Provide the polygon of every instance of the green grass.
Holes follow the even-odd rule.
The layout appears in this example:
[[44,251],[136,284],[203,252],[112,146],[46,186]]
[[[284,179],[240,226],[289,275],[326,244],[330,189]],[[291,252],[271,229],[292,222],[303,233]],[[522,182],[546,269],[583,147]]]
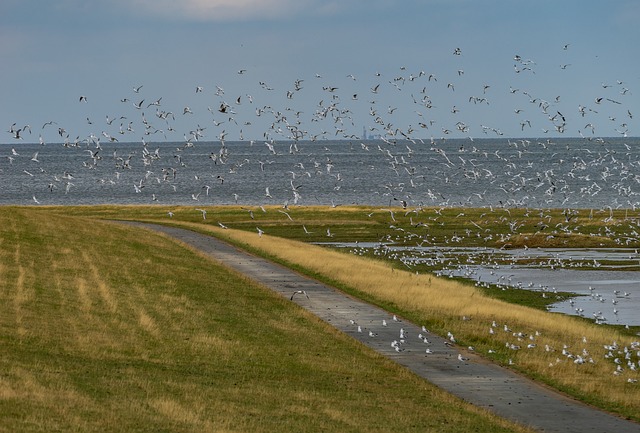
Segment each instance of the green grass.
[[[389,241],[399,245],[444,245],[474,247],[541,247],[640,248],[640,236],[638,229],[640,210],[593,210],[585,209],[568,211],[560,209],[534,210],[530,209],[444,208],[381,208],[362,206],[318,207],[320,206],[282,208],[273,206],[266,208],[264,213],[259,206],[218,206],[208,208],[206,223],[216,224],[220,222],[232,228],[255,232],[258,225],[270,234],[310,242]],[[183,221],[202,222],[202,214],[195,209],[199,206],[158,206],[101,206],[45,207],[40,210],[60,212],[70,215],[110,218],[147,219],[151,218],[170,219],[167,212],[172,211],[177,219]],[[327,238],[326,228],[331,230],[333,237]],[[303,223],[312,234],[306,234],[302,227]]]
[[[194,206],[85,206],[33,208],[38,210],[92,218],[109,219],[151,220],[162,223],[180,225],[183,221],[215,226],[221,223],[228,227],[255,233],[259,227],[271,235],[309,243],[344,242],[383,242],[393,245],[405,246],[426,245],[439,246],[503,248],[529,247],[564,248],[607,248],[615,251],[621,248],[640,248],[640,234],[638,228],[640,212],[626,209],[609,210],[525,209],[449,208],[424,208],[404,209],[397,207],[340,206],[335,208],[315,206],[307,207],[298,206],[285,209],[275,206],[263,208],[256,206],[223,206],[207,207],[207,219],[203,220],[201,212]],[[441,263],[413,265],[411,271],[423,273],[431,273],[491,258],[493,264],[504,266],[515,264],[531,266],[549,267],[549,259],[516,258],[507,254],[493,253],[489,256],[477,251],[445,258]],[[546,299],[540,291],[523,289],[512,290],[494,286],[480,289],[487,295],[516,304],[544,309],[561,298],[576,296],[569,293],[547,294]],[[615,269],[640,270],[638,257],[630,257],[628,261],[600,262],[599,270]],[[362,255],[387,261],[398,269],[408,269],[397,258],[375,255],[370,248]],[[575,262],[574,270],[595,270],[592,262]],[[640,331],[640,326],[620,330],[633,336]],[[327,228],[331,231],[332,237],[327,237]],[[173,212],[173,217],[168,216],[169,211]]]
[[[188,228],[215,234],[254,252],[319,279],[357,297],[362,298],[414,322],[423,324],[441,336],[452,330],[462,347],[471,346],[492,360],[559,389],[585,402],[636,420],[640,395],[636,384],[626,381],[640,379],[637,373],[629,369],[617,376],[611,375],[615,368],[612,357],[606,360],[604,346],[614,342],[633,347],[633,341],[637,341],[636,330],[594,324],[586,319],[538,311],[529,307],[523,308],[485,297],[476,289],[449,278],[435,278],[404,271],[396,273],[386,265],[316,247],[306,247],[300,243],[272,237],[266,239],[240,231],[226,231],[215,227],[211,231],[206,225],[187,223]],[[562,348],[569,348],[569,352],[584,349],[594,361],[579,366],[564,356]],[[493,322],[507,324],[519,334],[500,331],[490,338],[488,331]],[[534,337],[537,349],[515,351],[505,347],[505,342],[525,346],[530,343],[528,336]],[[637,362],[637,355],[632,354],[630,359]],[[522,303],[533,303],[524,297]],[[528,296],[535,293],[524,291]]]
[[[525,306],[541,310],[547,310],[550,305],[578,296],[570,292],[566,292],[558,291],[553,293],[531,290],[509,287],[498,287],[494,285],[482,286],[484,285],[475,285],[482,293],[490,297],[504,301],[513,304]],[[458,278],[457,280],[464,284],[470,284],[468,280]]]
[[[474,345],[478,351],[494,361],[508,365],[513,357],[515,364],[510,367],[572,395],[576,398],[637,420],[638,389],[636,384],[626,384],[626,376],[613,378],[611,373],[615,367],[612,361],[602,359],[602,345],[617,341],[637,341],[638,326],[627,329],[607,325],[594,327],[587,319],[573,318],[569,321],[559,320],[563,316],[555,314],[544,318],[541,322],[548,322],[540,339],[558,350],[566,343],[572,348],[584,346],[581,340],[588,334],[588,348],[599,364],[587,368],[571,369],[571,363],[557,364],[558,352],[528,351],[518,354],[504,348],[504,340],[487,338],[487,330],[492,318],[514,325],[513,318],[500,318],[503,309],[508,317],[510,309],[502,306],[479,320],[460,322],[461,314],[450,315],[413,303],[409,306],[388,297],[374,296],[350,283],[349,278],[341,279],[330,273],[297,264],[297,258],[284,260],[278,257],[280,249],[269,254],[257,243],[256,226],[263,228],[267,233],[298,240],[335,240],[337,236],[349,241],[369,239],[370,233],[362,238],[367,231],[379,233],[387,230],[386,239],[397,232],[402,217],[395,215],[395,224],[389,225],[390,212],[368,208],[296,208],[287,210],[294,222],[275,208],[267,208],[265,213],[254,214],[252,220],[247,210],[236,207],[208,208],[207,220],[203,220],[200,213],[188,207],[174,209],[175,214],[172,219],[157,208],[126,208],[119,216],[123,218],[152,219],[165,223],[183,225],[195,230],[210,233],[209,227],[218,228],[218,220],[231,227],[242,228],[250,234],[242,246],[340,288],[345,291],[430,328],[442,334],[453,329],[462,345]],[[545,300],[540,292],[489,287],[484,293],[502,300],[544,310],[555,294],[548,293]],[[605,218],[608,221],[595,221],[595,225],[603,226],[610,233],[617,229],[623,234],[634,230],[634,221]],[[518,322],[518,330],[532,334],[540,323],[528,325],[526,317],[535,315],[527,312]],[[461,220],[453,211],[447,216],[445,210],[424,209],[420,212],[440,212],[444,225]],[[396,243],[408,245],[417,242],[409,229],[402,236],[393,238]],[[460,237],[455,246],[473,246],[477,240],[472,236]],[[499,232],[504,217],[499,215],[486,230]],[[612,249],[619,249],[623,240],[612,235],[608,240]],[[594,238],[579,235],[572,238],[572,247],[582,246],[579,241]],[[561,210],[544,212],[552,218],[566,219]],[[117,213],[116,209],[91,209],[98,214]],[[335,237],[328,239],[322,230],[329,226]],[[498,246],[494,238],[487,240],[484,246]],[[442,237],[449,242],[458,231],[454,231]],[[525,210],[509,210],[513,215],[529,213]],[[353,238],[348,238],[348,227],[353,228]],[[216,235],[225,237],[228,232],[219,230]],[[303,225],[315,234],[307,235],[303,229]],[[463,263],[465,259],[463,255],[456,259],[456,263]],[[469,254],[466,259],[477,259],[476,254]],[[637,374],[627,371],[630,378],[637,378]],[[477,311],[470,314],[477,318]],[[505,258],[505,264],[513,259]],[[270,238],[268,245],[275,240]],[[465,214],[471,210],[463,209]],[[445,241],[442,246],[450,245]]]
[[0,207],[0,431],[40,432],[179,431],[389,431],[472,431],[495,432],[517,431],[516,427],[461,402],[340,333],[284,299],[167,238],[135,228],[104,222],[96,218],[147,218],[158,209],[74,208],[44,209]]
[[[504,349],[504,342],[490,341],[486,335],[490,320],[465,322],[462,328],[459,315],[450,316],[429,310],[426,314],[416,305],[408,307],[392,299],[380,298],[324,272],[296,264],[296,260],[281,260],[276,253],[265,252],[261,247],[251,246],[257,238],[257,226],[270,235],[307,242],[379,241],[407,246],[420,244],[463,247],[501,247],[506,249],[520,246],[589,247],[616,249],[635,247],[637,220],[630,218],[632,211],[580,211],[509,209],[414,209],[406,214],[397,207],[392,218],[390,210],[365,207],[294,207],[287,209],[267,207],[264,212],[258,207],[208,207],[206,221],[195,207],[133,206],[97,206],[93,207],[70,207],[30,208],[36,213],[69,215],[92,224],[94,219],[128,219],[153,221],[175,225],[187,225],[190,229],[210,233],[209,227],[217,228],[219,223],[251,233],[244,247],[337,287],[441,333],[454,330],[462,345],[475,345],[477,350],[497,362],[505,364],[513,357],[516,362],[513,368],[558,388],[579,399],[637,420],[638,389],[636,384],[625,384],[626,378],[610,379],[611,372],[615,366],[611,360],[601,360],[597,366],[598,374],[589,376],[590,367],[575,371],[556,365],[557,353],[544,354],[534,361],[532,350],[520,355]],[[595,327],[586,319],[575,318],[571,322],[571,336],[553,331],[555,325],[548,328],[545,338],[553,347],[561,347],[568,337],[570,347],[582,347],[582,336],[589,334],[589,350],[593,353],[603,352],[602,345],[617,341],[636,341],[640,327],[623,328],[605,325]],[[545,310],[555,293],[544,298],[540,292],[489,287],[479,289],[486,295],[515,304]],[[412,272],[426,273],[480,259],[478,253],[461,254],[442,265],[413,267]],[[494,254],[491,258],[498,264],[511,264],[514,259],[508,255]],[[395,257],[378,255],[398,269],[406,269]],[[518,327],[525,332],[533,332],[524,321]],[[549,314],[548,323],[554,324],[558,315]],[[557,330],[568,325],[561,321]],[[334,237],[325,235],[328,227]],[[173,211],[173,217],[168,216],[167,211]],[[305,233],[303,226],[313,234]],[[629,263],[638,263],[632,257]],[[496,311],[493,318],[502,314]],[[559,292],[558,296],[570,296]],[[585,266],[576,269],[589,269]]]

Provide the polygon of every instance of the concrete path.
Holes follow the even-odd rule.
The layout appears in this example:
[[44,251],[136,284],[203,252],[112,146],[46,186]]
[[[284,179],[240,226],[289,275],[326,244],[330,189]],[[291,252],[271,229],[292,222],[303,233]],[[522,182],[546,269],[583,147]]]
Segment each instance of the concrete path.
[[[575,401],[473,354],[450,345],[448,341],[401,319],[396,320],[387,312],[281,266],[242,251],[218,239],[187,230],[156,225],[143,225],[182,241],[209,255],[218,261],[265,285],[303,307],[338,329],[461,399],[489,410],[502,417],[544,432],[614,432],[619,433],[640,432],[640,424],[625,420]],[[420,334],[428,339],[429,343],[419,338]],[[308,296],[296,291],[304,290]]]

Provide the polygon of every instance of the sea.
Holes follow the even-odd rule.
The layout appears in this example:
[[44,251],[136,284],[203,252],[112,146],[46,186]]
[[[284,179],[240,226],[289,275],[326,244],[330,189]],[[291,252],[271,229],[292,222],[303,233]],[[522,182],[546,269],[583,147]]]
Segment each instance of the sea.
[[84,141],[62,144],[15,143],[0,144],[0,204],[29,205],[149,204],[180,205],[267,204],[409,206],[560,208],[627,208],[633,210],[640,205],[640,138],[617,137],[607,139],[561,138],[508,139],[496,138],[385,140],[262,141],[114,142]]
[[[169,210],[176,205],[333,205],[476,207],[496,208],[525,207],[529,208],[626,209],[635,217],[640,210],[640,138],[588,138],[515,139],[495,138],[385,140],[247,141],[125,142],[88,140],[66,144],[14,142],[0,145],[0,205],[37,205],[157,204]],[[575,303],[565,302],[552,306],[551,310],[568,314],[592,315],[601,322],[640,326],[640,281],[633,272],[610,271],[596,278],[581,271],[538,269],[485,269],[478,267],[468,277],[480,281],[527,272],[514,279],[514,287],[526,280],[546,290],[570,291],[584,295]],[[599,260],[608,260],[604,250]]]

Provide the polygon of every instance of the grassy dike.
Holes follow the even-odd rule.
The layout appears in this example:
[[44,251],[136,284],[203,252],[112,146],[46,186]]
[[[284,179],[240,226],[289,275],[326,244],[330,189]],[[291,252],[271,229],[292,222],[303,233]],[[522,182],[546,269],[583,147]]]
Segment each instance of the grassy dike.
[[490,432],[527,431],[463,403],[339,333],[296,306],[173,241],[147,231],[106,222],[99,218],[148,218],[159,213],[155,208],[40,208],[0,207],[0,431],[122,432],[239,431],[379,431]]
[[[175,207],[171,218],[162,207],[138,208],[73,208],[73,212],[100,218],[121,218],[144,219],[183,226],[218,236],[324,281],[403,316],[442,335],[451,332],[462,347],[471,346],[488,358],[550,385],[576,398],[635,420],[640,419],[640,379],[639,372],[626,368],[617,373],[618,364],[626,364],[624,348],[630,348],[639,340],[636,329],[597,325],[585,319],[549,313],[541,309],[509,303],[488,296],[473,286],[445,278],[405,271],[386,263],[307,244],[314,241],[327,241],[326,229],[330,228],[333,241],[384,240],[406,245],[416,241],[412,233],[424,229],[423,239],[444,244],[454,236],[469,233],[458,245],[499,246],[509,244],[567,247],[600,247],[617,248],[637,242],[631,235],[637,228],[638,218],[629,211],[574,211],[556,210],[534,211],[523,209],[422,209],[412,215],[403,214],[396,208],[393,217],[388,209],[307,207],[291,208],[285,211],[278,207],[261,208],[209,207],[206,220],[194,207]],[[469,227],[481,225],[485,241],[481,244]],[[563,233],[539,227],[541,220],[548,227],[564,226]],[[638,362],[638,348],[628,353],[634,362]],[[430,228],[417,227],[416,221],[430,221]],[[267,234],[259,237],[255,227],[260,227]],[[239,230],[224,230],[219,223],[227,227]],[[493,335],[488,331],[495,322]],[[518,230],[512,230],[515,220]]]

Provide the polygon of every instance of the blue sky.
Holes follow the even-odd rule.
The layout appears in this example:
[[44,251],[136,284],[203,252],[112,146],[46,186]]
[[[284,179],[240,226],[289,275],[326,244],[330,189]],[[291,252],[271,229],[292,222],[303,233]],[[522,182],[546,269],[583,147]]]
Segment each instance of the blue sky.
[[[635,45],[640,39],[638,1],[458,0],[181,0],[3,0],[0,4],[0,123],[3,129],[0,143],[13,143],[17,140],[55,142],[98,137],[102,140],[139,141],[194,139],[193,131],[199,131],[198,139],[288,139],[294,132],[304,138],[348,138],[361,135],[363,129],[392,138],[491,137],[638,136],[640,112],[640,63]],[[148,105],[161,98],[160,105]]]

